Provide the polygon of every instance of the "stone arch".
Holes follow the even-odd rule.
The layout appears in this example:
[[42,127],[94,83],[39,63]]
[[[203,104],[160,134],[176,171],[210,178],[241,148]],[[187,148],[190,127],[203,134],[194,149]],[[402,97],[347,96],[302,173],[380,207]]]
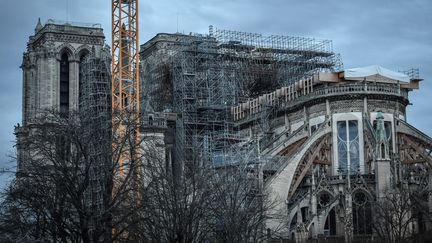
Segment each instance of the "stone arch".
[[[301,181],[308,170],[307,170],[306,166],[311,166],[312,164],[308,165],[307,162],[303,160],[305,154],[313,155],[315,151],[311,150],[314,144],[318,141],[318,145],[320,144],[324,137],[331,136],[331,126],[328,126],[326,122],[322,127],[317,130],[313,135],[309,136],[307,140],[298,147],[294,153],[285,160],[275,175],[271,177],[265,185],[264,190],[269,194],[270,200],[274,200],[280,203],[273,208],[269,210],[269,213],[279,213],[282,211],[287,210],[287,206],[296,190],[289,190],[297,181]],[[286,224],[289,219],[283,218],[285,219],[274,219],[271,224],[276,223],[281,223]],[[324,141],[321,145],[324,145]],[[272,153],[270,150],[268,153]]]
[[[289,225],[296,222],[297,213],[299,208],[300,210],[304,208],[310,208],[310,206],[308,202],[305,202],[309,200],[305,200],[301,202],[296,206],[292,208],[291,209],[287,215],[287,224]],[[304,217],[303,220],[305,220]]]
[[[324,232],[325,228],[325,223],[327,220],[331,211],[333,210],[335,214],[336,215],[334,215],[337,219],[340,208],[340,200],[334,200],[330,202],[330,203],[326,208],[321,211],[319,212],[317,212],[318,214],[321,212],[321,214],[317,216],[317,222],[316,228],[317,232]],[[340,198],[338,194],[334,194],[334,198],[336,197]],[[318,218],[322,218],[320,219],[318,219]]]
[[[329,131],[325,133],[320,135],[314,135],[318,137],[308,148],[304,153],[295,169],[293,178],[290,184],[289,188],[288,197],[292,196],[300,184],[307,172],[312,166],[314,163],[325,164],[331,165],[330,157],[330,151],[328,147],[330,143],[331,135]],[[327,150],[326,154],[322,154],[322,150]]]
[[329,207],[335,199],[337,195],[333,194],[335,193],[326,188],[322,189],[316,193],[317,206],[317,210],[325,210],[325,207]]
[[322,233],[323,231],[325,235],[327,230],[326,227],[328,227],[328,235],[335,235],[338,233],[337,230],[337,220],[336,222],[337,214],[337,210],[336,205],[332,205],[326,212],[325,217],[323,217],[324,220],[322,224],[321,225],[320,230]]
[[58,47],[57,50],[57,60],[61,61],[61,57],[65,52],[68,56],[68,60],[71,61],[75,59],[75,58],[74,54],[76,50],[75,49],[71,44],[67,43],[64,43]]
[[[310,232],[310,227],[308,227],[312,224],[307,224],[313,222],[314,222],[313,217],[314,216],[309,214],[310,206],[310,205],[305,204],[305,205],[297,207],[296,208],[292,214],[288,215],[287,226],[288,224],[289,231],[297,230],[299,226],[302,226],[309,234]],[[298,224],[299,217],[301,217],[301,224]]]
[[373,194],[369,191],[364,188],[356,188],[352,191],[352,195],[353,195],[358,192],[362,192],[365,193],[369,200],[374,201],[375,198]]
[[287,224],[290,230],[292,229],[292,228],[296,223],[298,215],[298,214],[297,210],[288,220],[288,224]]
[[316,194],[317,195],[324,193],[328,193],[329,194],[333,197],[335,197],[335,193],[329,189],[327,188],[323,188],[319,190]]
[[419,164],[421,163],[428,167],[428,169],[432,169],[432,139],[425,136],[420,136],[413,131],[412,133],[404,132],[398,132],[399,150],[400,159],[402,164],[411,165]]
[[89,55],[91,52],[91,47],[87,45],[82,45],[78,47],[75,52],[75,59],[77,60],[81,60],[82,57],[85,56]]

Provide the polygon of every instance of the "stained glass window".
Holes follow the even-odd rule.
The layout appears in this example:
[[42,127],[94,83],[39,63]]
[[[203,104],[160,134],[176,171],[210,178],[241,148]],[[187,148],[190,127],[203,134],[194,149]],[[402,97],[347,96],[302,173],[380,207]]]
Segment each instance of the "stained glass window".
[[358,173],[359,170],[360,160],[359,143],[358,120],[351,120],[345,121],[337,121],[337,138],[339,170],[342,173],[346,173],[349,166],[350,170],[350,174]]

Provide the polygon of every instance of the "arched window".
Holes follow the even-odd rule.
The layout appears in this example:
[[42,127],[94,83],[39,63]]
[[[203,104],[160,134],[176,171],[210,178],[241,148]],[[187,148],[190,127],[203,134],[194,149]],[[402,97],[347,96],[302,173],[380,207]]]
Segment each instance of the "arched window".
[[350,170],[350,174],[356,174],[359,170],[360,159],[359,146],[359,141],[358,120],[345,120],[337,122],[337,139],[339,166],[339,172],[346,173],[349,166]]
[[324,234],[325,236],[336,235],[336,215],[335,210],[334,208],[330,210],[327,217],[325,221],[324,228]]
[[324,192],[320,192],[317,197],[318,201],[317,207],[318,211],[320,211],[330,206],[330,204],[332,197],[328,192],[322,191]]
[[153,126],[153,117],[151,116],[149,116],[148,123],[149,126]]
[[354,234],[359,235],[372,234],[372,228],[371,224],[372,220],[371,201],[365,192],[361,191],[358,191],[353,194],[353,218]]
[[61,57],[60,66],[60,113],[63,114],[68,114],[69,110],[69,59],[67,53],[63,53]]

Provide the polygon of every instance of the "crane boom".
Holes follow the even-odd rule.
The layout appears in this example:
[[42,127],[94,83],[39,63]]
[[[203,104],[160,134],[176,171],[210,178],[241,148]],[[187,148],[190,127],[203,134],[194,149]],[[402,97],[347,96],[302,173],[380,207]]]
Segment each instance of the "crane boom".
[[[140,115],[139,102],[140,87],[139,78],[139,59],[138,52],[139,48],[138,25],[138,0],[112,0],[112,44],[111,49],[112,53],[111,74],[112,129],[113,135],[113,150],[118,152],[119,159],[120,177],[123,172],[123,164],[127,156],[134,156],[139,162],[139,113]],[[135,141],[129,146],[133,146],[123,150],[124,141]]]

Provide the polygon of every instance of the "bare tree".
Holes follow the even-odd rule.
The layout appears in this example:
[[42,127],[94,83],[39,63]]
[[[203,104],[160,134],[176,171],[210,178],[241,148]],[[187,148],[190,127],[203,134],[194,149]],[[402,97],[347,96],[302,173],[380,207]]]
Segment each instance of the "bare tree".
[[426,218],[429,213],[426,207],[419,203],[416,199],[415,191],[411,191],[403,188],[398,188],[391,192],[389,192],[382,198],[378,199],[374,206],[374,220],[373,227],[378,236],[382,239],[394,242],[406,242],[414,233],[414,225],[418,223],[418,215],[414,212],[422,212]]
[[[137,163],[132,147],[136,145],[136,141],[130,141],[127,134],[133,132],[133,126],[124,128],[125,135],[123,141],[119,141],[117,137],[111,135],[111,128],[109,123],[98,123],[99,129],[90,129],[89,124],[95,122],[90,115],[76,114],[66,115],[49,111],[29,128],[25,143],[26,149],[26,155],[19,158],[16,178],[6,193],[6,199],[3,203],[0,230],[16,240],[24,236],[31,242],[43,241],[62,242],[109,242],[113,240],[125,240],[133,234],[124,234],[136,223],[131,215],[137,211],[131,195],[135,195],[137,189],[134,185]],[[124,161],[128,161],[127,168],[119,163],[121,156]],[[115,140],[116,146],[111,146]]]
[[208,235],[207,223],[208,217],[208,206],[211,195],[210,185],[208,180],[211,175],[211,168],[200,167],[196,166],[185,166],[181,175],[176,172],[171,164],[165,158],[161,149],[156,145],[154,140],[148,140],[143,144],[147,144],[143,150],[143,176],[144,180],[143,195],[141,207],[141,242],[197,242],[204,241]]
[[213,233],[220,242],[256,242],[261,240],[265,237],[264,230],[265,214],[268,208],[272,205],[259,187],[259,179],[256,173],[257,169],[256,166],[247,164],[243,163],[228,165],[218,169],[213,177],[212,184],[212,198],[210,211],[212,215],[212,225]]
[[[123,134],[111,133],[111,124],[96,122],[93,116],[71,114],[67,116],[49,111],[40,123],[35,123],[27,133],[27,155],[19,158],[19,162],[16,180],[11,184],[1,208],[0,231],[13,241],[28,242],[46,241],[57,242],[199,242],[217,239],[223,242],[245,242],[262,240],[263,234],[263,227],[266,211],[271,204],[262,193],[256,176],[257,168],[249,164],[249,157],[235,162],[227,161],[226,166],[216,167],[204,163],[175,165],[166,157],[164,145],[160,138],[143,135],[140,141],[134,141],[134,120],[129,118],[122,129]],[[138,154],[135,146],[140,146]]]
[[[144,149],[144,179],[145,183],[143,201],[141,211],[141,242],[193,242],[212,241],[216,240],[222,242],[254,242],[262,240],[265,236],[264,231],[264,226],[267,210],[274,205],[262,192],[257,174],[259,168],[254,164],[250,164],[246,157],[234,163],[229,161],[223,166],[216,167],[203,163],[193,164],[185,164],[180,173],[173,171],[173,167],[169,164],[157,149],[148,149]],[[155,144],[148,147],[154,148]]]

